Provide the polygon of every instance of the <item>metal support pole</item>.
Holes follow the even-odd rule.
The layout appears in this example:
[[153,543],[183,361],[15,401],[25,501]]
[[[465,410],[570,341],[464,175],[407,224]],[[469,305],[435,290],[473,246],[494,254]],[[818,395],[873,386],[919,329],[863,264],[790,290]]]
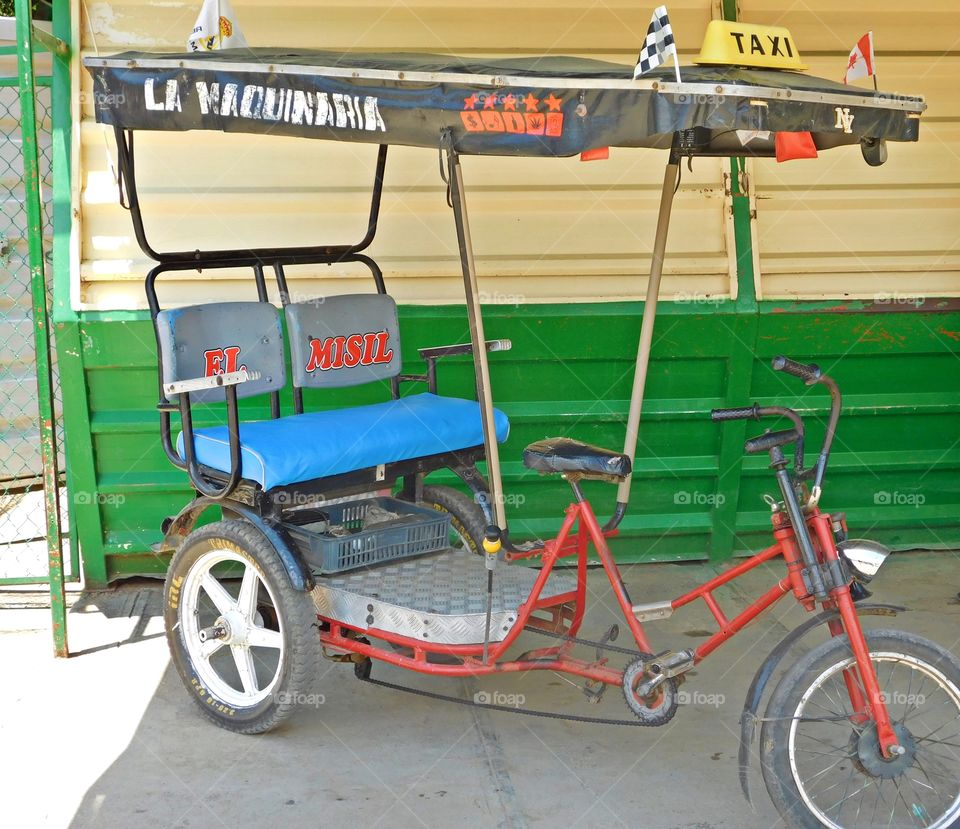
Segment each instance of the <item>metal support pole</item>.
[[506,530],[506,521],[502,493],[502,485],[498,445],[494,417],[488,360],[475,264],[469,227],[461,167],[458,154],[451,144],[444,147],[447,153],[448,182],[457,231],[460,256],[464,280],[466,304],[472,343],[477,395],[481,411],[489,484],[497,526],[502,530]]
[[[640,336],[623,452],[633,460],[638,439],[640,419],[652,340],[668,230],[674,195],[679,173],[679,159],[672,154],[665,170],[649,278],[643,312]],[[632,473],[618,487],[617,502],[625,506],[629,501]]]
[[31,281],[32,315],[35,347],[40,439],[45,498],[46,530],[54,651],[55,656],[64,657],[68,655],[59,496],[59,483],[50,355],[50,342],[43,246],[43,224],[36,121],[31,8],[30,0],[15,0],[19,63],[18,67],[25,199]]

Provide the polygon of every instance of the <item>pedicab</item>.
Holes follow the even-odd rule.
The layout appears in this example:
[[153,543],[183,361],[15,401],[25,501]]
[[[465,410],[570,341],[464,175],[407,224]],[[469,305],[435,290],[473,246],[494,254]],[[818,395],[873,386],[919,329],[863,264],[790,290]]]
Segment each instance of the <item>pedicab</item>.
[[[745,442],[745,452],[768,454],[777,494],[768,497],[774,543],[680,597],[654,601],[630,596],[607,543],[626,514],[671,207],[682,161],[711,156],[771,158],[795,136],[819,150],[858,144],[869,166],[886,161],[886,141],[917,141],[923,99],[860,89],[805,75],[784,30],[714,22],[707,33],[731,45],[787,38],[791,59],[705,51],[679,82],[668,68],[633,78],[631,68],[596,60],[551,56],[489,60],[447,56],[249,49],[187,54],[127,53],[84,61],[93,78],[97,120],[116,132],[121,203],[128,207],[139,246],[156,263],[145,278],[158,347],[160,440],[168,459],[188,474],[197,496],[164,524],[160,549],[173,554],[165,586],[165,622],[173,661],[189,693],[208,720],[237,733],[264,733],[286,718],[316,680],[321,658],[348,663],[360,680],[466,704],[475,702],[385,681],[370,673],[375,662],[439,677],[470,677],[540,670],[581,677],[595,702],[610,685],[620,690],[630,718],[487,705],[491,708],[617,726],[663,726],[678,713],[679,688],[698,664],[780,599],[791,595],[811,616],[773,650],[756,673],[744,707],[740,753],[743,792],[758,725],[762,779],[787,826],[952,826],[960,813],[960,765],[957,761],[960,664],[945,648],[902,631],[862,629],[861,616],[894,614],[896,607],[867,603],[867,588],[890,551],[877,542],[849,537],[844,514],[819,508],[841,407],[841,390],[820,368],[778,356],[771,367],[830,394],[825,440],[812,465],[806,465],[804,421],[792,408],[755,405],[712,411],[713,421],[752,420],[779,426]],[[488,363],[512,344],[485,336],[469,223],[462,158],[474,155],[565,157],[609,147],[662,148],[668,155],[623,451],[596,447],[566,436],[536,441],[522,452],[526,468],[566,479],[574,496],[553,539],[522,541],[511,536],[505,516],[499,452],[510,422],[494,405]],[[134,139],[137,130],[248,132],[379,145],[366,232],[356,244],[160,251],[150,245],[137,187]],[[459,246],[471,342],[424,348],[413,374],[403,365],[397,312],[380,268],[367,251],[377,231],[388,147],[397,143],[437,152]],[[250,299],[166,308],[157,291],[164,275],[228,270],[250,274]],[[373,292],[303,299],[290,293],[287,270],[294,266],[346,263],[369,269]],[[616,627],[593,639],[582,636],[590,548],[595,552],[619,606],[630,643],[614,644]],[[696,647],[658,649],[643,627],[699,600],[710,610],[718,629]],[[736,616],[726,617],[714,592],[762,564],[782,562],[784,575]],[[373,383],[389,387],[389,399],[363,405],[307,411],[304,392]],[[437,365],[452,355],[473,355],[476,401],[441,395]],[[617,486],[616,511],[602,524],[580,488],[585,479]],[[225,425],[194,427],[194,413],[225,405]],[[431,472],[452,469],[467,491],[426,483]],[[796,657],[794,647],[815,628],[828,631],[827,641]],[[238,399],[261,398],[260,419],[243,418]],[[540,646],[517,653],[520,634],[545,637]],[[783,670],[761,717],[759,705],[776,670]],[[201,514],[220,509],[220,520],[197,527]],[[280,411],[289,379],[293,411]]]

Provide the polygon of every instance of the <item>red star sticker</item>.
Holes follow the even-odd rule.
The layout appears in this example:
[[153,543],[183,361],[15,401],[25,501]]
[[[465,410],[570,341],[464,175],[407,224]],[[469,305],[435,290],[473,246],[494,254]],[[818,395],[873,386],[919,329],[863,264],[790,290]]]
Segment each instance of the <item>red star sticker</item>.
[[515,111],[516,107],[516,98],[512,94],[508,94],[504,99],[504,111]]
[[484,109],[493,109],[495,105],[496,101],[496,96],[492,95],[486,95],[484,101]]
[[562,99],[557,98],[552,92],[548,97],[544,99],[544,103],[546,103],[549,108],[549,111],[559,112],[561,107]]
[[527,112],[536,112],[539,103],[539,99],[535,98],[532,94],[533,93],[529,93],[523,100],[525,107]]
[[475,94],[471,94],[470,96],[464,99],[464,103],[465,109],[472,110],[478,102],[478,100]]

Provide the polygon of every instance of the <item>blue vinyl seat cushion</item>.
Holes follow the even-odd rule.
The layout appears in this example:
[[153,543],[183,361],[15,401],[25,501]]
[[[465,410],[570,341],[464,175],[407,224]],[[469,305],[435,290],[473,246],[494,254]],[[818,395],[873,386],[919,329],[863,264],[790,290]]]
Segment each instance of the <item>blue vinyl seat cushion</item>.
[[[395,400],[350,408],[293,415],[278,419],[241,423],[240,434],[243,478],[257,482],[266,490],[388,463],[468,448],[484,443],[479,403],[425,393]],[[194,430],[196,458],[200,464],[226,473],[230,472],[229,439],[226,425]],[[497,440],[502,443],[509,435],[509,420],[503,412],[494,409]],[[184,458],[182,432],[177,439],[178,453]]]

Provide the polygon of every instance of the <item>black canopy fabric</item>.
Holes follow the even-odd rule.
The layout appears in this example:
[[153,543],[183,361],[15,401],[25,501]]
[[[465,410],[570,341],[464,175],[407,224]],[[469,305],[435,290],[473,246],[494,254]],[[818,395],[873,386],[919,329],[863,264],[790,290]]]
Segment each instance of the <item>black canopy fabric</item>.
[[109,58],[87,58],[84,62],[93,76],[96,120],[128,129],[185,131],[197,129],[282,135],[436,148],[444,131],[450,130],[459,153],[485,155],[568,156],[599,147],[669,147],[678,133],[690,152],[729,155],[771,155],[774,133],[811,132],[818,148],[882,140],[916,141],[923,98],[874,92],[799,73],[724,66],[682,66],[682,83],[676,84],[673,68],[661,68],[634,81],[631,67],[595,60],[558,56],[484,60],[443,55],[240,49],[184,54],[123,53]]

